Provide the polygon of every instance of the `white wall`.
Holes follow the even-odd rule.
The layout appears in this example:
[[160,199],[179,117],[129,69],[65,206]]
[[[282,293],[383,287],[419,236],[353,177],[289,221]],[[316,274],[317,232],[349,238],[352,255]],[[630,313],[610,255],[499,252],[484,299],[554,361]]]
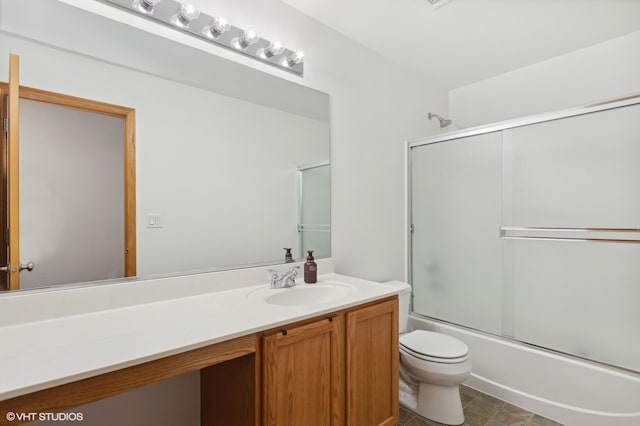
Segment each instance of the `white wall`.
[[580,106],[611,98],[640,93],[640,31],[523,68],[485,80],[452,90],[449,94],[449,114],[459,128],[465,128],[523,116]]

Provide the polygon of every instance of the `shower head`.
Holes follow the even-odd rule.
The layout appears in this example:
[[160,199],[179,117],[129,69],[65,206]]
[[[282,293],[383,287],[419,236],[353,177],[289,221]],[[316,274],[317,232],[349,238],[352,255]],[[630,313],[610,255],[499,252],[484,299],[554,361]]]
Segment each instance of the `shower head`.
[[446,119],[436,114],[430,113],[429,111],[428,115],[428,119],[431,120],[435,117],[436,118],[439,120],[440,124],[440,128],[444,128],[452,124],[452,120],[448,119]]

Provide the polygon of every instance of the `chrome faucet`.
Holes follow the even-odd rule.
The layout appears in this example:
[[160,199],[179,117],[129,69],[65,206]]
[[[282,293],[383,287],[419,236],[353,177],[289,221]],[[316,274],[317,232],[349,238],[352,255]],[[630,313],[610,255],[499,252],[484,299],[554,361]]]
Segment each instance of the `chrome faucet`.
[[295,278],[297,275],[297,271],[301,266],[295,266],[290,269],[281,276],[278,273],[278,272],[272,269],[268,269],[267,272],[270,276],[270,288],[276,289],[279,288],[286,288],[291,287],[295,285]]

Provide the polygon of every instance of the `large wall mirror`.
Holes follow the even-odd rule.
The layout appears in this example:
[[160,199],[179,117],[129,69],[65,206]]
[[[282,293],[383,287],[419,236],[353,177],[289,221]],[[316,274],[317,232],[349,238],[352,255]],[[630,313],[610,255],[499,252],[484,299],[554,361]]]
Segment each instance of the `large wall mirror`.
[[[308,250],[314,250],[318,258],[330,257],[330,147],[329,96],[295,83],[230,61],[210,53],[64,3],[45,0],[0,1],[0,81],[7,81],[10,52],[20,56],[20,85],[135,109],[136,205],[137,277],[283,263],[285,246],[292,248],[295,259],[302,259]],[[89,237],[95,260],[108,256],[100,250],[107,245],[101,238],[122,232],[115,228],[123,219],[109,220],[108,208],[121,213],[120,199],[107,201],[107,183],[122,188],[121,151],[92,147],[94,132],[105,138],[112,132],[116,141],[123,132],[117,119],[111,121],[64,110],[49,111],[46,104],[20,100],[21,185],[33,185],[32,190],[21,189],[21,258],[35,263],[34,271],[21,274],[21,289],[99,280],[122,276],[122,265],[103,266],[100,276],[91,277],[92,261],[80,259],[81,252],[60,261],[48,260],[53,253],[70,253],[82,244],[79,239]],[[57,191],[66,187],[69,193],[87,192],[74,202],[87,206],[90,216],[70,219],[63,212],[71,206]],[[97,185],[82,176],[98,173],[84,155],[103,165],[114,159],[118,171],[111,178],[104,169]],[[84,127],[75,143],[63,130]],[[38,228],[48,224],[53,231],[44,238]],[[52,272],[53,263],[64,273]],[[45,173],[53,169],[57,177]],[[71,174],[84,169],[86,174]],[[73,274],[84,269],[84,275]]]

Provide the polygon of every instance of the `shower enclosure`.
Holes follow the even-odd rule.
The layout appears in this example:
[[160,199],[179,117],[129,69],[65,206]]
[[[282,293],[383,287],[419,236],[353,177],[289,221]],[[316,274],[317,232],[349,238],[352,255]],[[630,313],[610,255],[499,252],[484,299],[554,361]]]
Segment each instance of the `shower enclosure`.
[[623,100],[505,122],[409,143],[410,278],[413,288],[413,314],[430,318],[627,370],[633,374],[640,372],[640,149],[640,96]]

